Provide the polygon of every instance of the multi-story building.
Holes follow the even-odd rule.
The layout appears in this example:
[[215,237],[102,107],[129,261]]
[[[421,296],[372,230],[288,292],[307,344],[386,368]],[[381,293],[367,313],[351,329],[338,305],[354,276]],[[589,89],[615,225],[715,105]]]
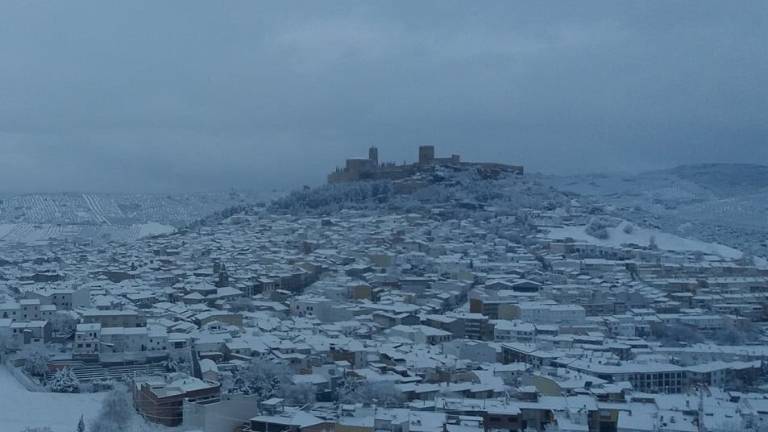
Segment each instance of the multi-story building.
[[30,291],[25,294],[29,298],[35,298],[40,300],[41,304],[55,305],[58,310],[71,310],[79,308],[86,308],[90,306],[90,290],[87,286],[76,289],[52,289],[37,291]]
[[146,319],[142,314],[134,310],[95,310],[91,309],[82,313],[82,317],[83,323],[96,323],[101,324],[102,328],[117,327],[142,327],[146,325]]
[[562,304],[538,302],[526,302],[518,304],[511,305],[511,319],[518,319],[522,321],[537,324],[578,325],[585,323],[586,315],[585,309],[581,306],[572,304]]
[[687,387],[687,370],[677,365],[657,362],[647,363],[576,360],[571,362],[562,362],[569,369],[591,374],[613,383],[624,382],[631,382],[634,391],[654,393],[682,393]]
[[97,359],[100,351],[101,335],[101,325],[97,323],[92,323],[88,324],[79,324],[76,326],[75,339],[73,349],[73,357],[77,359],[88,359],[93,360]]
[[147,327],[107,327],[101,329],[101,353],[108,353],[142,352],[148,350],[149,346],[149,333]]
[[208,382],[181,374],[175,374],[164,377],[145,377],[136,379],[133,383],[132,388],[134,404],[139,413],[147,420],[170,427],[179,426],[183,421],[183,409],[184,401],[191,402],[201,402],[210,403],[219,401],[221,384]]

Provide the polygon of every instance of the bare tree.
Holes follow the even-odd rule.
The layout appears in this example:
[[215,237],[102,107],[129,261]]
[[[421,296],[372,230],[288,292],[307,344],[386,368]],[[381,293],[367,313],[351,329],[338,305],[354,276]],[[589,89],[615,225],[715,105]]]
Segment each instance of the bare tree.
[[102,406],[98,415],[91,425],[89,431],[92,432],[109,432],[127,430],[136,416],[133,406],[133,402],[130,399],[126,387],[118,386],[108,393],[102,402]]
[[70,315],[66,313],[56,313],[51,320],[52,329],[55,333],[66,337],[70,337],[74,335],[76,328],[77,324],[77,320]]
[[304,405],[316,402],[316,392],[314,387],[310,384],[290,384],[292,385],[285,386],[283,390],[283,396],[289,404],[298,405]]
[[680,324],[665,324],[661,323],[650,326],[652,335],[666,345],[673,345],[678,346],[684,344],[690,344],[703,342],[704,338],[696,331],[692,328],[688,326]]
[[251,395],[256,395],[263,400],[275,397],[284,398],[289,404],[302,405],[315,402],[316,394],[314,387],[308,384],[294,384],[291,378],[293,373],[290,368],[283,364],[261,359],[254,359],[246,368],[234,372],[231,378],[226,379],[224,386],[227,392]]
[[375,401],[384,406],[399,406],[405,402],[405,398],[401,391],[398,390],[392,382],[347,381],[343,384],[339,392],[339,401],[343,403],[368,403]]
[[49,354],[41,349],[31,349],[22,353],[22,357],[25,361],[24,366],[24,370],[29,374],[33,376],[40,377],[44,375],[48,370],[48,366]]

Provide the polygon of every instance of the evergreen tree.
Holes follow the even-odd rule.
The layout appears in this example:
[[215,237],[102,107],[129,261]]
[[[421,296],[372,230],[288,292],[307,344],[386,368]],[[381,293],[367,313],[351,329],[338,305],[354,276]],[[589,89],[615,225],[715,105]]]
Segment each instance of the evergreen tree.
[[77,393],[79,390],[79,380],[70,368],[65,368],[56,372],[49,384],[50,389],[54,392],[61,393]]

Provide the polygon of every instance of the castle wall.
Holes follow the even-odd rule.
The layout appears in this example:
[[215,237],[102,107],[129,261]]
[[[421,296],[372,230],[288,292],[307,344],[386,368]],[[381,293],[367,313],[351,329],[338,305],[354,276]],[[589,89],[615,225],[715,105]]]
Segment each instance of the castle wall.
[[405,165],[383,164],[378,164],[378,149],[372,147],[369,151],[369,159],[347,159],[345,169],[338,169],[327,176],[328,183],[335,183],[370,180],[398,180],[406,178],[424,170],[427,166],[442,165],[450,165],[475,168],[493,171],[501,171],[520,175],[524,175],[524,166],[495,163],[484,163],[462,162],[459,155],[453,155],[448,158],[434,158],[434,146],[419,146],[419,163]]

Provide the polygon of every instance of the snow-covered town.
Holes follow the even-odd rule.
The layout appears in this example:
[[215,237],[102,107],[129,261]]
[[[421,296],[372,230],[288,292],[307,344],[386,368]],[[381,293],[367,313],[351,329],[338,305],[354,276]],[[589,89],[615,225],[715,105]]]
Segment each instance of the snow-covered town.
[[612,0],[608,1],[328,0],[0,0],[0,432],[768,432],[768,0]]
[[[433,158],[433,147],[398,179],[354,179],[289,194],[270,203],[226,209],[170,232],[130,241],[50,238],[46,241],[2,243],[0,323],[3,357],[0,379],[12,402],[0,414],[3,431],[43,425],[56,432],[73,430],[79,421],[94,425],[88,430],[423,432],[539,431],[588,432],[764,431],[768,426],[767,333],[768,266],[764,260],[724,245],[688,239],[620,218],[586,197],[560,192],[505,166]],[[371,158],[367,170],[379,169]]]

